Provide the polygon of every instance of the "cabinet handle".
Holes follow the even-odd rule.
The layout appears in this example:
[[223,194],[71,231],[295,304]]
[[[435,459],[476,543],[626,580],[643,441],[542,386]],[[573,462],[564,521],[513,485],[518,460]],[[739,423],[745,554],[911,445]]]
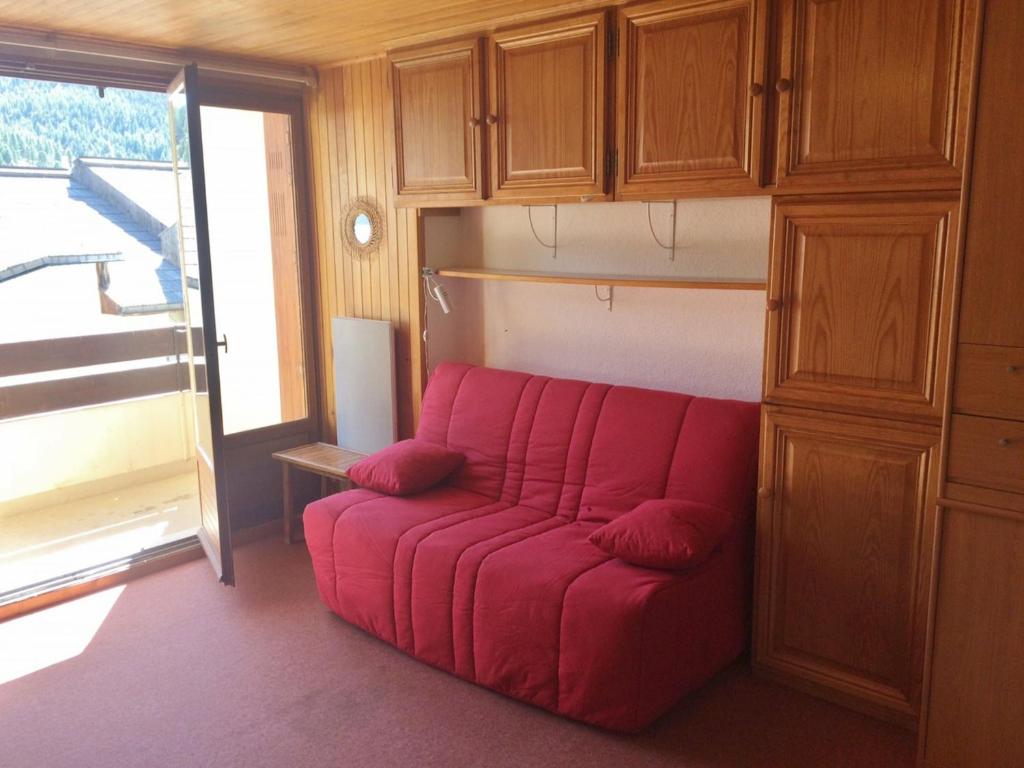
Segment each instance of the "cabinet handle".
[[493,114],[488,114],[486,118],[487,125],[495,125],[497,122],[497,116]]
[[781,308],[782,304],[781,300],[773,298],[768,300],[766,304],[766,308],[768,312],[773,312],[777,311]]
[[1001,447],[1008,447],[1011,443],[1010,439],[1005,437],[998,439],[997,444]]
[[1017,373],[1019,369],[1018,370],[1018,366],[1014,365],[1009,365],[1006,369],[1007,373],[1012,374]]
[[762,499],[767,499],[773,497],[773,489],[766,487],[760,487],[757,492],[758,497]]
[[469,126],[472,128],[477,128],[480,124],[479,118],[475,117],[471,117],[469,120]]
[[755,82],[750,85],[750,91],[751,95],[755,97],[760,96],[763,92],[763,84]]
[[775,87],[778,92],[782,93],[790,90],[792,86],[792,81],[789,79],[783,78],[778,80]]

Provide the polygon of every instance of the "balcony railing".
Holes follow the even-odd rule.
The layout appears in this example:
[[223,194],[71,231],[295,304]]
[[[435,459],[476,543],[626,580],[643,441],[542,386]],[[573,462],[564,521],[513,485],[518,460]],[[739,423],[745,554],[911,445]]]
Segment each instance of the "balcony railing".
[[167,327],[147,330],[0,344],[0,420],[182,391],[190,389],[184,327]]

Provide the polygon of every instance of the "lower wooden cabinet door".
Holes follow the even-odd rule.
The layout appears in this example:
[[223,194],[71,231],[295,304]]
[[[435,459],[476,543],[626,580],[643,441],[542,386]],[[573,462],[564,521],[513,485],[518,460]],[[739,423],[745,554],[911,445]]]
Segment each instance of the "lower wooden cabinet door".
[[933,537],[939,430],[934,427],[791,408],[764,407],[757,554],[755,665],[780,680],[908,727],[914,727],[920,705],[931,547]]
[[1024,765],[1024,562],[1024,514],[994,509],[950,507],[942,510],[929,691],[921,735],[923,764],[929,768],[1007,768]]

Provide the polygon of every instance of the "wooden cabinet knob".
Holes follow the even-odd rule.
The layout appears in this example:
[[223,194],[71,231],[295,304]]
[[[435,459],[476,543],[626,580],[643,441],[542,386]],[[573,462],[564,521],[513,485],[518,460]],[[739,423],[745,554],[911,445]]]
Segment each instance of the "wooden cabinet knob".
[[766,306],[767,311],[772,312],[778,311],[781,308],[782,304],[781,300],[773,298],[767,301]]
[[767,499],[773,497],[773,492],[771,488],[765,487],[760,487],[757,492],[758,497],[762,499]]
[[491,125],[495,125],[497,122],[497,116],[493,114],[488,114],[486,118],[487,124]]
[[750,94],[756,97],[762,94],[764,89],[762,84],[756,82],[751,84],[750,89]]
[[1010,439],[1005,437],[998,439],[997,444],[1001,447],[1008,447],[1011,443]]
[[469,126],[474,129],[480,125],[480,121],[478,117],[473,117],[469,119]]
[[792,81],[783,77],[782,79],[778,80],[776,84],[776,90],[781,93],[785,92],[790,90],[792,86]]

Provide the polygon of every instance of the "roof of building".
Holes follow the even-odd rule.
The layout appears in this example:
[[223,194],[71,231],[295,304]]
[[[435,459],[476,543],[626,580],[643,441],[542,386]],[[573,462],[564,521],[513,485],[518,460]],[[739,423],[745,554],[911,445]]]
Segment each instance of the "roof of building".
[[105,308],[118,313],[163,312],[182,307],[181,280],[177,265],[164,259],[160,234],[174,223],[175,200],[172,173],[169,163],[99,160],[78,160],[71,170],[0,168],[0,283],[39,268],[86,262],[106,262]]

